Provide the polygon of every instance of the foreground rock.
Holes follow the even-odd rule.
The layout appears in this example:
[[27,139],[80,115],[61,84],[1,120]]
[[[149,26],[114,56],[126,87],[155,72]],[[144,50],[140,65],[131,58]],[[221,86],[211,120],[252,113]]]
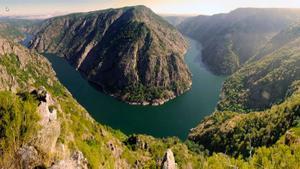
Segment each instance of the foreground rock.
[[172,150],[168,149],[163,159],[162,166],[161,168],[164,169],[177,169],[174,156]]
[[71,158],[64,160],[62,160],[50,167],[50,169],[88,169],[88,163],[87,159],[83,156],[82,152],[78,151],[74,153]]
[[60,135],[60,123],[57,119],[56,109],[50,107],[55,105],[54,101],[50,95],[43,86],[41,88],[32,91],[31,94],[39,100],[38,113],[40,117],[39,124],[41,128],[36,135],[28,144],[21,147],[18,153],[20,157],[22,164],[25,168],[32,168],[43,164],[43,154],[51,153],[55,152],[56,145],[58,138]]
[[191,75],[184,61],[184,55],[187,49],[187,44],[183,37],[173,26],[169,24],[149,9],[143,6],[136,6],[117,9],[111,9],[100,11],[86,13],[76,14],[53,18],[45,21],[37,31],[29,47],[36,49],[42,53],[47,52],[56,54],[63,57],[80,72],[91,82],[95,84],[102,90],[112,96],[129,103],[133,104],[148,105],[148,104],[159,105],[189,90],[191,86]]

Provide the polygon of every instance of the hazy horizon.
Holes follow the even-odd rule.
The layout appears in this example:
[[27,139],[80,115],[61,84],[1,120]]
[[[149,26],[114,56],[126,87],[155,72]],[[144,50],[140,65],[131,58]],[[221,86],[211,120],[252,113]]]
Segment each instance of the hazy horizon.
[[150,8],[155,12],[159,14],[166,15],[211,15],[219,13],[226,13],[238,8],[300,8],[300,1],[294,0],[278,0],[274,1],[268,0],[246,0],[241,2],[240,0],[230,0],[226,1],[216,0],[192,0],[188,1],[180,0],[164,0],[163,2],[159,0],[112,0],[51,0],[38,1],[40,0],[0,0],[0,16],[29,16],[38,15],[47,16],[51,17],[52,16],[65,14],[75,12],[84,12],[97,10],[109,8],[117,8],[127,6],[140,5],[144,5]]

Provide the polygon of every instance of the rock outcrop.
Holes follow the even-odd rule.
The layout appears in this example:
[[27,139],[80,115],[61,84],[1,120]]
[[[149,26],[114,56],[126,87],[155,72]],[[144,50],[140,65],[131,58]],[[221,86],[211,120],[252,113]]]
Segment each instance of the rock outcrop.
[[174,156],[172,150],[170,149],[168,149],[167,152],[166,152],[162,162],[162,166],[161,169],[177,169]]
[[57,119],[57,110],[53,107],[56,105],[50,94],[46,90],[44,87],[34,90],[30,93],[39,100],[38,112],[40,119],[38,123],[41,127],[37,134],[31,140],[28,144],[21,147],[18,153],[20,157],[20,160],[24,167],[29,169],[43,164],[43,154],[50,154],[56,152],[56,146],[58,138],[60,135],[61,126],[59,121]]
[[34,141],[34,145],[38,145],[40,151],[47,152],[53,152],[55,149],[58,137],[60,136],[60,132],[61,128],[60,127],[60,123],[57,119],[57,110],[55,105],[56,105],[54,101],[50,95],[43,86],[37,90],[32,91],[33,94],[36,94],[36,96],[40,101],[38,109],[41,119],[39,122],[40,126],[42,126],[42,129],[38,132],[37,137]]
[[30,47],[42,53],[46,52],[53,53],[63,57],[80,72],[91,82],[95,84],[103,91],[123,101],[135,104],[148,104],[159,105],[181,94],[190,89],[191,85],[191,75],[184,61],[184,55],[187,49],[187,44],[183,37],[175,28],[153,12],[149,8],[142,6],[136,6],[117,9],[111,9],[93,12],[73,14],[54,18],[45,21],[42,25],[36,32]]
[[77,151],[73,153],[72,157],[68,158],[70,159],[62,160],[60,161],[50,167],[50,169],[88,169],[88,163],[87,159],[83,156],[82,152],[78,151]]
[[[49,85],[53,85],[53,83],[56,79],[55,74],[47,60],[43,57],[38,55],[36,52],[28,50],[21,45],[10,40],[0,37],[0,91],[7,90],[16,92],[19,88],[27,90],[35,84],[37,80],[36,78],[39,77],[39,78],[46,77],[41,75],[49,74],[48,80]],[[30,69],[30,76],[27,76],[29,71]],[[24,75],[21,77],[16,75]],[[17,66],[19,69],[14,68]]]

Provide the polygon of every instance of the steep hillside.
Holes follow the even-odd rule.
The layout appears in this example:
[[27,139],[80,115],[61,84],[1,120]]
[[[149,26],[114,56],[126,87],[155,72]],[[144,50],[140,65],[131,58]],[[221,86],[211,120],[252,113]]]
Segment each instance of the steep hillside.
[[[252,156],[259,146],[270,146],[277,142],[283,134],[284,135],[291,128],[300,123],[296,120],[300,118],[300,81],[296,81],[289,90],[291,95],[286,97],[283,103],[276,105],[275,104],[269,109],[258,112],[232,112],[228,111],[220,112],[216,112],[202,121],[196,128],[192,129],[189,135],[189,139],[203,146],[213,152],[223,152],[227,154],[231,154],[236,156],[243,155],[246,157]],[[300,130],[298,126],[296,130]]]
[[[243,169],[252,168],[294,168],[300,165],[299,157],[300,147],[300,139],[299,126],[289,130],[283,140],[268,148],[262,147],[256,149],[249,160],[236,159],[221,153],[216,153],[211,156],[206,154],[203,148],[192,142],[183,143],[177,138],[156,139],[150,136],[140,135],[127,136],[120,132],[98,123],[91,118],[84,108],[75,101],[72,96],[57,80],[49,62],[42,56],[8,40],[0,38],[0,155],[0,166],[5,169],[12,168],[49,168],[53,169],[104,168],[155,168],[172,169],[176,166],[183,169],[196,169],[239,168]],[[289,90],[291,94],[286,104],[288,107],[287,111],[292,110],[299,101],[291,102],[299,89],[296,84]]]
[[190,152],[185,145],[176,138],[160,139],[156,139],[152,137],[139,135],[129,137],[120,132],[99,124],[92,119],[86,111],[73,99],[71,95],[57,80],[49,62],[42,56],[8,40],[0,38],[0,147],[1,156],[0,163],[1,168],[32,168],[36,167],[41,168],[108,168],[152,168],[158,166],[164,165],[163,155],[169,148],[175,155],[175,161],[166,161],[170,163],[176,161],[177,165],[183,168],[190,166],[197,168],[197,161],[201,158]]
[[[287,94],[289,88],[295,80],[300,80],[300,56],[299,54],[300,50],[299,46],[300,42],[300,25],[296,26],[293,26],[283,31],[273,38],[261,51],[258,55],[253,57],[250,61],[237,72],[226,80],[223,87],[220,101],[217,108],[220,110],[238,111],[251,110],[262,110],[269,107],[273,104],[282,102]],[[266,55],[260,57],[264,52]]]
[[300,103],[300,54],[299,47],[300,41],[299,30],[299,26],[294,25],[281,32],[277,35],[255,56],[250,59],[242,68],[227,79],[223,86],[220,100],[217,107],[217,111],[210,116],[204,119],[196,128],[192,129],[189,135],[189,139],[198,144],[203,146],[213,152],[222,152],[237,156],[242,155],[245,157],[252,156],[254,152],[258,152],[258,147],[265,146],[269,147],[279,141],[285,144],[294,143],[299,143],[298,136],[295,137],[295,131],[299,131]]
[[21,19],[5,18],[1,18],[0,16],[0,36],[15,40],[17,42],[22,40],[25,36],[24,37],[24,32],[29,32],[34,25],[39,23],[41,21],[37,20],[25,20]]
[[300,29],[299,22],[295,22],[297,23],[292,24],[286,29],[284,29],[274,36],[262,49],[257,52],[257,54],[252,57],[247,61],[250,62],[258,60],[267,55],[283,47],[287,44],[299,38],[300,36]]
[[176,27],[177,26],[181,24],[182,22],[191,17],[192,16],[178,15],[173,15],[175,16],[169,15],[162,15],[163,18],[171,24]]
[[187,45],[183,37],[176,29],[146,7],[141,6],[111,9],[86,13],[73,14],[65,16],[53,18],[45,21],[37,32],[30,46],[40,52],[54,53],[64,57],[91,82],[101,87],[103,91],[120,99],[127,102],[137,104],[160,104],[181,94],[189,89],[191,85],[191,75],[184,61],[184,55],[187,49]]
[[20,39],[18,40],[22,39],[23,35],[21,32],[14,27],[7,23],[0,22],[0,36],[5,37],[12,39]]
[[226,14],[221,14],[210,16],[199,16],[187,19],[178,26],[181,32],[201,42],[204,48],[202,58],[203,60],[214,73],[224,75],[230,75],[240,68],[249,58],[257,54],[257,53],[273,36],[293,23],[299,21],[300,17],[300,10],[294,9],[265,9],[245,8],[241,8]]

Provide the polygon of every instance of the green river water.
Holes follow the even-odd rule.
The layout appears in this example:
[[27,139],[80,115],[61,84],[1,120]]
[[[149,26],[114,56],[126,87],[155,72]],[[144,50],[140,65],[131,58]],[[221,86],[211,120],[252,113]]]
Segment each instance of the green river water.
[[135,106],[126,104],[100,92],[93,87],[72,67],[63,58],[50,54],[46,54],[46,56],[52,64],[55,71],[59,79],[67,88],[81,105],[82,105],[90,112],[92,117],[102,124],[108,125],[115,129],[118,129],[127,134],[131,134],[135,133],[140,134],[148,134],[157,137],[177,136],[181,139],[185,140],[190,129],[194,127],[206,116],[213,112],[219,97],[220,90],[225,77],[217,76],[208,71],[200,61],[199,56],[201,55],[200,46],[195,40],[188,39],[190,46],[185,58],[190,70],[193,75],[193,82],[192,89],[183,95],[176,98],[161,106],[156,107],[150,106]]

